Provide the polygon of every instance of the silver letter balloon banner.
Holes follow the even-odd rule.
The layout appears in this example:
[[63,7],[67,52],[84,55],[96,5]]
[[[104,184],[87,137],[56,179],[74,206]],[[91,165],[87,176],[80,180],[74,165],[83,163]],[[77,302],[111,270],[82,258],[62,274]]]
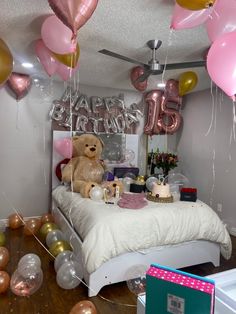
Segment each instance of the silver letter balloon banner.
[[103,97],[95,96],[89,97],[79,92],[78,90],[73,91],[68,86],[60,100],[54,100],[49,114],[54,124],[53,128],[64,129],[69,129],[74,131],[87,132],[92,132],[96,134],[103,133],[135,133],[135,128],[143,116],[143,114],[136,103],[131,104],[130,107],[126,107],[123,99],[116,96],[108,97]]
[[[171,79],[167,81],[164,91],[160,90],[154,90],[146,94],[145,98],[145,102],[148,106],[147,115],[147,119],[146,123],[144,127],[144,131],[147,135],[162,134],[173,134],[178,130],[181,125],[182,121],[182,117],[179,112],[182,102],[182,97],[179,96],[178,87],[178,81]],[[177,109],[166,106],[170,103],[176,105]]]

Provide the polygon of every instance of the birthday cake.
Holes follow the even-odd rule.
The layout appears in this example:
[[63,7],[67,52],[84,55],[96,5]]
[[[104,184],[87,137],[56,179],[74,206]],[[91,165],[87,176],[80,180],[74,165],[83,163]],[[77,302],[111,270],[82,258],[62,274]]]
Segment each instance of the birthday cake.
[[161,184],[154,183],[153,186],[152,192],[152,196],[158,197],[161,198],[166,198],[171,197],[170,191],[170,187],[169,184],[165,184],[161,183]]

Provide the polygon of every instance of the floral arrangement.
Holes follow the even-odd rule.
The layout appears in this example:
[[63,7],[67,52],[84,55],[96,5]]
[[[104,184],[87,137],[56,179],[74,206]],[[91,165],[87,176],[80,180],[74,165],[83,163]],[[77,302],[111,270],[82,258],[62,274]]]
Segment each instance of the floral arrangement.
[[172,153],[157,152],[154,157],[154,163],[157,168],[161,168],[162,169],[164,174],[167,175],[170,170],[176,167],[177,167],[178,160],[178,156]]

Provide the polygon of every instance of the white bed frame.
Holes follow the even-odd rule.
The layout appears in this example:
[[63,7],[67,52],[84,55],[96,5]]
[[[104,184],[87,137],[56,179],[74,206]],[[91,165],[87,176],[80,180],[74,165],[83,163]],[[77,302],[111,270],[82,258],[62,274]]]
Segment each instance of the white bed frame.
[[[177,268],[181,268],[208,262],[213,263],[215,267],[219,266],[220,260],[220,248],[219,244],[202,240],[192,241],[170,246],[163,246],[155,248],[151,252],[146,254],[135,252],[123,254],[112,259],[106,262],[94,272],[89,275],[84,267],[84,279],[89,288],[88,295],[90,297],[97,295],[102,287],[111,284],[132,279],[127,277],[127,270],[136,265],[144,265],[148,268],[152,263],[158,263],[167,266]],[[63,232],[66,238],[71,244],[73,248],[73,251],[80,261],[82,241],[76,232],[60,210],[54,206],[52,211],[55,221]]]
[[[123,254],[111,259],[103,264],[94,273],[88,274],[85,266],[83,273],[85,281],[89,288],[88,293],[89,297],[97,295],[101,288],[107,285],[128,280],[134,278],[129,278],[129,273],[127,272],[132,266],[139,265],[143,265],[147,268],[153,263],[158,263],[167,266],[177,268],[181,268],[208,262],[214,263],[214,266],[219,266],[220,262],[220,244],[202,240],[192,241],[170,246],[161,246],[154,248],[146,254],[139,252],[134,252]],[[81,260],[81,251],[82,241],[67,219],[56,205],[52,201],[52,213],[56,222],[64,234],[66,238],[71,244],[73,248],[73,251],[79,260]],[[55,176],[54,171],[56,165],[62,158],[53,151],[53,157],[52,164],[53,168],[52,173],[52,188],[56,187],[59,183]],[[53,139],[68,136],[69,132],[57,131],[53,131]]]

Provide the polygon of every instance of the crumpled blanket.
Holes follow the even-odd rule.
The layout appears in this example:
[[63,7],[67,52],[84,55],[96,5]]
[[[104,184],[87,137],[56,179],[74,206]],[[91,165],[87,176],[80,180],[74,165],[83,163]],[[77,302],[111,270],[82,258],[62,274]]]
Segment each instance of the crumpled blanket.
[[122,208],[135,209],[140,209],[148,205],[148,203],[145,197],[145,194],[143,193],[131,193],[133,194],[127,193],[123,193],[120,200],[117,203],[118,206]]

